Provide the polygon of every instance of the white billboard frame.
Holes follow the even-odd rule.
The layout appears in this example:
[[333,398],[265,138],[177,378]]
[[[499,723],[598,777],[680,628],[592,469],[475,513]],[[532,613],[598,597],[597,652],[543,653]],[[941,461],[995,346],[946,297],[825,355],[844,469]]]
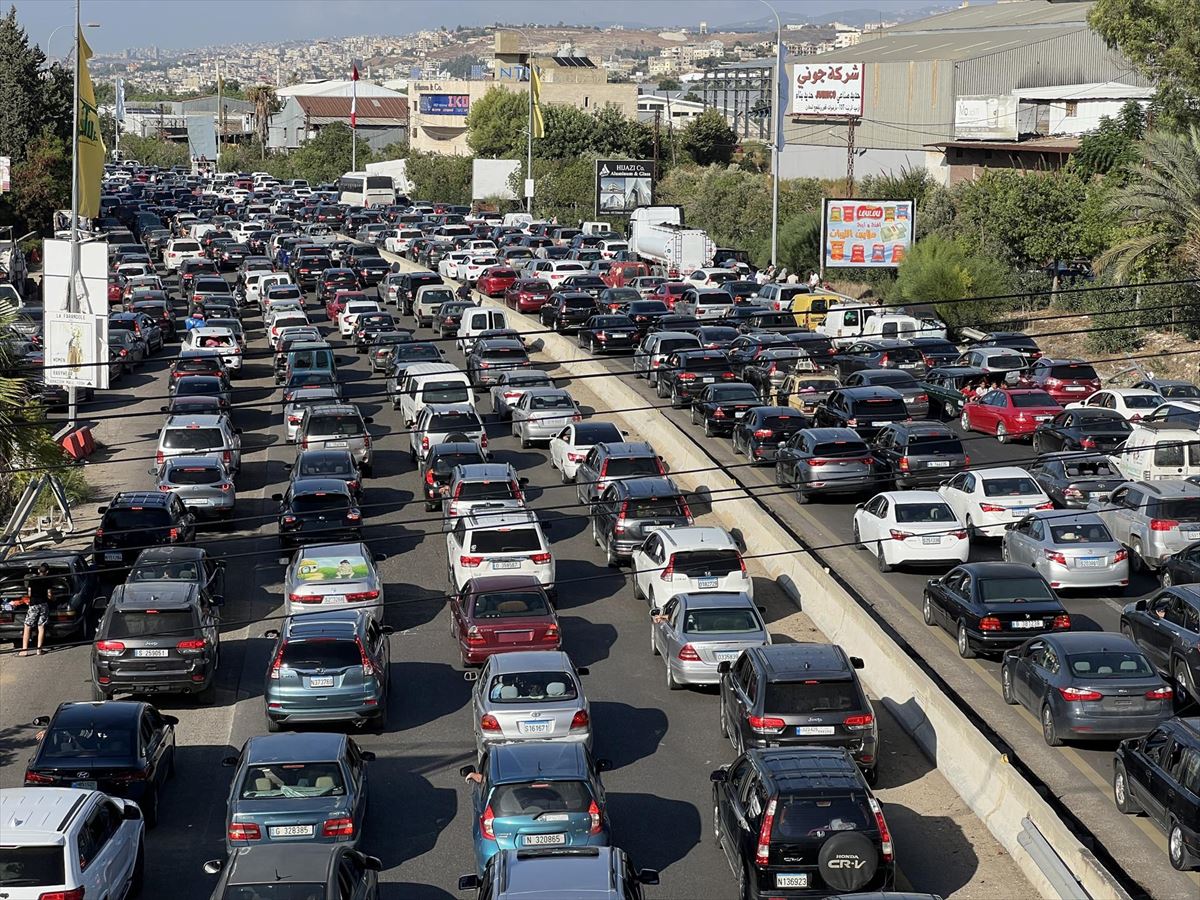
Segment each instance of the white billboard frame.
[[108,388],[108,375],[107,316],[98,316],[87,313],[76,313],[59,310],[46,310],[44,314],[45,333],[44,380],[49,384],[99,389]]
[[791,64],[791,72],[789,80],[791,108],[789,114],[796,117],[835,118],[862,118],[864,110],[866,63],[800,63]]
[[[106,241],[90,240],[79,244],[80,277],[77,286],[78,313],[67,310],[71,272],[71,244],[70,240],[48,239],[43,242],[43,304],[46,329],[44,364],[46,383],[101,389],[109,388],[108,343],[108,245]],[[84,364],[76,368],[75,351],[69,345],[75,329],[79,329],[79,339],[87,344],[82,347]],[[60,324],[54,329],[50,328],[52,320]]]
[[824,198],[821,221],[821,271],[832,268],[896,268],[911,251],[915,233],[915,199],[898,200],[859,198],[836,199]]

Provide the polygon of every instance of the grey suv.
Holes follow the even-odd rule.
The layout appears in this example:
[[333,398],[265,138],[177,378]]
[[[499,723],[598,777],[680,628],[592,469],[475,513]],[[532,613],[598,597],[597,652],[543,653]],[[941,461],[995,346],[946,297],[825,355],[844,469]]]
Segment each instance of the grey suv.
[[317,449],[342,449],[350,451],[361,472],[368,477],[372,475],[373,460],[372,441],[366,426],[374,421],[372,417],[363,417],[355,405],[346,403],[313,406],[304,410],[297,436],[302,450]]
[[660,476],[628,479],[614,482],[608,485],[593,506],[593,541],[605,551],[608,565],[615,566],[630,558],[635,550],[642,545],[652,529],[691,525],[693,520],[683,494],[670,478]]
[[576,470],[577,497],[581,503],[590,504],[598,498],[610,482],[620,479],[632,479],[665,475],[666,471],[654,448],[647,442],[602,442],[592,446]]
[[501,851],[490,859],[481,876],[474,874],[461,876],[458,881],[459,891],[477,890],[477,900],[538,900],[550,896],[585,896],[591,900],[643,900],[642,886],[659,884],[659,872],[651,869],[634,869],[624,851],[614,847],[552,847]]
[[215,514],[223,518],[232,517],[236,501],[236,492],[233,479],[219,456],[173,456],[166,459],[161,468],[151,469],[149,473],[156,474],[156,487],[160,492],[173,491],[190,511]]
[[1108,495],[1090,498],[1088,509],[1097,512],[1115,538],[1130,550],[1130,568],[1135,572],[1147,568],[1158,569],[1171,556],[1200,539],[1200,486],[1181,480],[1168,479],[1150,482],[1138,481],[1123,485]]
[[443,521],[443,529],[448,531],[454,518],[491,510],[512,510],[521,509],[525,506],[523,488],[529,483],[527,478],[519,477],[510,463],[477,463],[456,465],[451,475],[448,493],[445,498],[445,517]]

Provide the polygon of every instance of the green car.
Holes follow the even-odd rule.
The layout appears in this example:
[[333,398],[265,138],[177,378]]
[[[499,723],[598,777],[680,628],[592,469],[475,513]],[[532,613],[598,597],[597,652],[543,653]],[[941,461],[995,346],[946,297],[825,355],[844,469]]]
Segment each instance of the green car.
[[962,410],[964,397],[963,390],[969,385],[988,376],[983,369],[967,366],[947,366],[930,369],[919,381],[928,394],[930,406],[930,418],[938,417],[945,419],[958,417]]

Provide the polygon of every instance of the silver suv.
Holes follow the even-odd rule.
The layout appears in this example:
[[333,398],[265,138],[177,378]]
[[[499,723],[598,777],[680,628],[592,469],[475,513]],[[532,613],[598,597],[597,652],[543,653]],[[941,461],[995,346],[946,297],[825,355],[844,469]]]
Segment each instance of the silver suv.
[[366,427],[374,421],[371,417],[363,417],[357,407],[352,404],[329,404],[313,406],[304,410],[297,436],[302,449],[338,449],[349,450],[363,475],[369,477],[372,473],[373,454],[372,441]]
[[179,456],[214,456],[220,458],[229,473],[236,473],[240,468],[241,446],[241,429],[235,428],[227,416],[207,415],[174,415],[168,417],[159,435],[155,464],[160,467],[168,458]]
[[180,497],[187,509],[200,513],[212,513],[224,518],[232,517],[236,501],[236,491],[232,477],[219,457],[211,455],[195,456],[174,456],[167,458],[161,467],[149,470],[156,476],[156,488],[161,492],[172,491]]
[[659,872],[651,869],[634,869],[624,851],[614,847],[559,847],[544,849],[502,850],[490,859],[481,876],[474,874],[460,876],[459,891],[477,890],[479,898],[498,900],[533,900],[548,896],[584,896],[598,900],[643,900],[642,886],[659,884]]
[[510,463],[477,463],[456,466],[451,477],[448,494],[445,499],[445,516],[442,530],[449,530],[455,518],[485,511],[497,511],[523,509],[525,505],[523,489],[528,483],[528,478],[520,477]]
[[1138,481],[1125,484],[1107,496],[1093,496],[1088,507],[1099,515],[1115,539],[1130,550],[1130,568],[1136,572],[1146,568],[1159,569],[1167,558],[1200,540],[1200,486],[1181,480]]

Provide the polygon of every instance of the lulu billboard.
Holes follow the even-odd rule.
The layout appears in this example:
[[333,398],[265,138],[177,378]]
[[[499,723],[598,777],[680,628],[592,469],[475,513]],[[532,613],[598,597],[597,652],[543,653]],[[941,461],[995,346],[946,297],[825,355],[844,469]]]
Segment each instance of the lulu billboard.
[[911,249],[913,239],[915,204],[913,200],[825,199],[822,220],[822,268],[860,267],[871,268],[897,267]]

